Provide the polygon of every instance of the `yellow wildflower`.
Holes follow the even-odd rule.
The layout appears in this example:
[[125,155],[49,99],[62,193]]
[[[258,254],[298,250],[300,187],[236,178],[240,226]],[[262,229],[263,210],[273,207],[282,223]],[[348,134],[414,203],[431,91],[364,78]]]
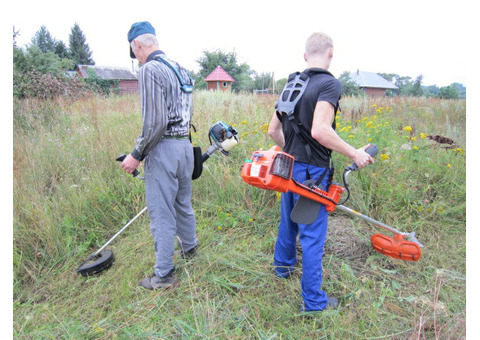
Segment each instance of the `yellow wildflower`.
[[263,124],[260,128],[261,131],[265,133],[267,133],[269,128],[269,124],[265,123],[267,124]]
[[427,135],[426,133],[420,133],[420,138],[424,139],[428,136]]
[[412,127],[410,126],[406,126],[402,128],[404,129],[403,130],[409,133],[412,131]]
[[381,154],[380,156],[380,160],[383,161],[385,161],[389,159],[389,156],[386,154]]

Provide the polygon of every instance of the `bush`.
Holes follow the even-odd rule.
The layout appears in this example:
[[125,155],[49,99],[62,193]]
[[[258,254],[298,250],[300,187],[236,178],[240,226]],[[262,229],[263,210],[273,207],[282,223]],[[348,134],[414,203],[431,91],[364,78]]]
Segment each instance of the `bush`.
[[60,96],[76,99],[80,97],[90,90],[90,88],[83,80],[57,76],[47,73],[43,73],[36,71],[29,71],[24,73],[16,72],[14,73],[13,86],[13,93],[15,98],[29,98],[36,97],[43,100],[49,99],[53,99]]

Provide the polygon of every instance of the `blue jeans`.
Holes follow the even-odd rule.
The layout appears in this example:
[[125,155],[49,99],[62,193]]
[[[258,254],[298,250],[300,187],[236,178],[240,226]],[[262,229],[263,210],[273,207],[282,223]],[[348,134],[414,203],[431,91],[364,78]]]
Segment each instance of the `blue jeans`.
[[[327,232],[328,213],[322,204],[317,220],[313,223],[308,225],[294,223],[290,218],[290,214],[298,199],[299,195],[288,192],[283,194],[281,200],[281,217],[274,255],[274,267],[276,276],[286,278],[293,272],[296,262],[296,249],[297,235],[299,235],[300,242],[302,249],[302,266],[303,272],[301,284],[302,286],[302,296],[304,304],[304,311],[310,311],[321,310],[326,307],[328,300],[327,294],[321,290],[322,280],[322,258],[324,251],[324,245]],[[309,165],[305,163],[295,162],[292,176],[297,182],[302,183],[306,180],[307,168],[311,178],[317,180],[326,170],[327,172],[322,181],[323,188],[327,188],[330,173],[329,169]]]

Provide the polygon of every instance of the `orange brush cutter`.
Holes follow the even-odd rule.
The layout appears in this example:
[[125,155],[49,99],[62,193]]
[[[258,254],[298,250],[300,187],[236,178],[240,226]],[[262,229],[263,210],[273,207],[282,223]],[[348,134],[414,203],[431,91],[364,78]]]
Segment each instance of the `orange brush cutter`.
[[[336,183],[332,183],[327,192],[314,185],[314,181],[307,181],[302,184],[297,182],[292,178],[294,157],[282,151],[277,145],[268,150],[260,150],[253,152],[251,159],[245,161],[241,173],[243,181],[255,187],[282,192],[291,192],[301,195],[290,217],[295,222],[305,224],[313,223],[317,217],[321,205],[325,205],[327,211],[332,212],[337,208],[345,212],[361,218],[393,233],[393,238],[380,234],[371,235],[371,246],[378,252],[394,258],[410,261],[417,261],[421,256],[421,249],[422,245],[416,238],[414,232],[410,233],[402,232],[344,206],[347,199],[339,203],[341,196],[345,191],[349,191],[347,178],[351,171],[357,171],[357,167],[354,163],[345,169],[343,178],[346,189]],[[378,151],[377,146],[373,145],[365,151],[374,157]]]

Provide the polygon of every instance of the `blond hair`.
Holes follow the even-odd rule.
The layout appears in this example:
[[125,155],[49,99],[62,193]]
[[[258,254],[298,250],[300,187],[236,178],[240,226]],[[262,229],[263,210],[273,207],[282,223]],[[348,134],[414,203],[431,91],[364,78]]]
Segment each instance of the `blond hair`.
[[330,48],[333,48],[333,42],[330,36],[324,33],[317,32],[312,34],[307,40],[305,48],[305,52],[307,56],[315,55],[319,54],[322,55],[326,53]]

